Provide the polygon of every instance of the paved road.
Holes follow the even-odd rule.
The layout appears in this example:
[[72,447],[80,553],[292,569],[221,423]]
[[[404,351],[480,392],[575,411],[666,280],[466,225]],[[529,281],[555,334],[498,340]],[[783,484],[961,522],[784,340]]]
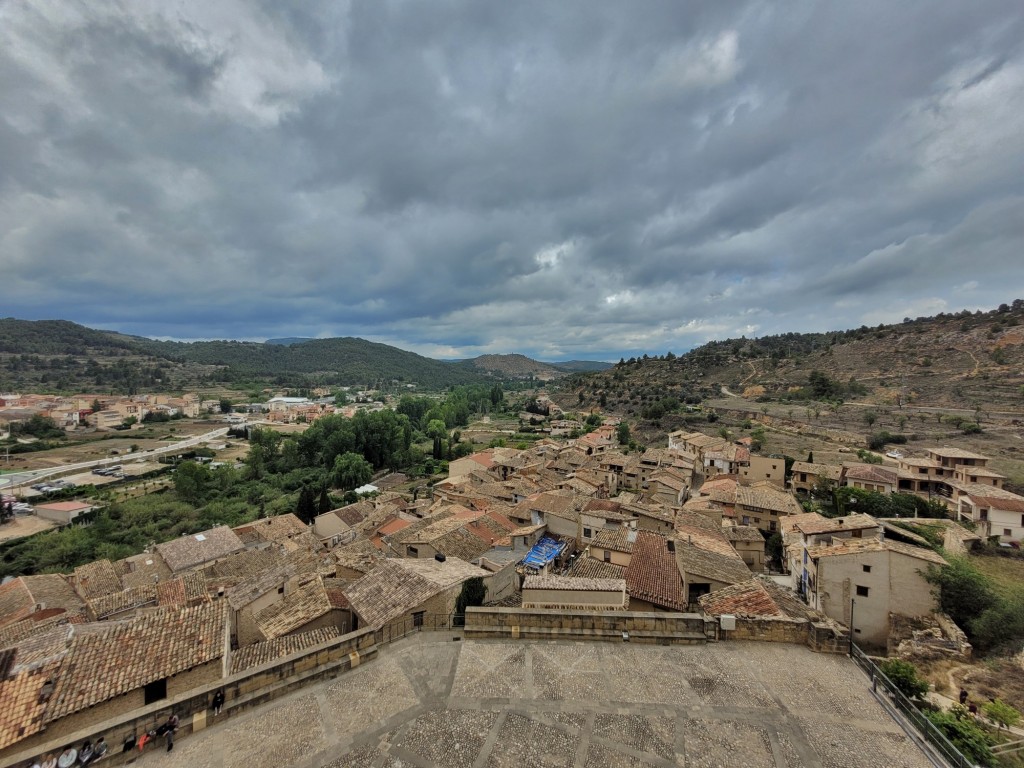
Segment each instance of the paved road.
[[[224,427],[165,446],[149,450],[132,453],[125,456],[117,456],[63,465],[44,469],[27,471],[3,476],[7,483],[0,486],[6,489],[34,483],[45,478],[58,476],[87,469],[123,463],[125,461],[136,461],[154,457],[167,453],[180,451],[226,435],[230,427]],[[231,426],[245,426],[243,423]]]
[[424,633],[383,648],[378,658],[334,680],[314,685],[235,717],[223,716],[208,729],[180,740],[171,754],[158,747],[137,761],[140,768],[372,768],[600,768],[672,766],[775,768],[809,768],[813,766],[933,768],[931,763],[870,694],[868,679],[847,657],[815,654],[803,646],[768,643],[730,642],[707,646],[668,647],[606,643],[465,641],[456,643],[445,633]]

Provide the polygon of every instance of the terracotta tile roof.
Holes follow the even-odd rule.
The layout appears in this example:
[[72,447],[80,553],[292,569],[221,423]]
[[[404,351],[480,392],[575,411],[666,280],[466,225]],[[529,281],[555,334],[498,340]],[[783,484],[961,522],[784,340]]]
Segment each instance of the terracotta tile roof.
[[155,552],[131,556],[114,562],[125,588],[131,588],[154,584],[172,576],[171,571],[159,553]]
[[865,464],[846,465],[843,477],[845,481],[855,480],[863,482],[878,484],[895,484],[897,481],[897,473],[893,470],[874,465]]
[[796,521],[790,526],[790,530],[796,530],[806,535],[812,535],[844,531],[861,530],[879,527],[879,521],[867,514],[858,513],[845,516],[841,518],[826,518],[817,514],[811,513],[814,517],[799,515],[800,520]]
[[383,556],[373,546],[368,540],[360,540],[345,546],[334,549],[331,553],[337,566],[364,574],[370,571]]
[[157,603],[157,584],[146,584],[102,596],[90,601],[89,606],[97,620],[107,619],[109,616]]
[[774,489],[766,485],[752,485],[750,486],[737,486],[736,491],[735,502],[738,506],[742,506],[751,509],[761,509],[784,514],[801,514],[803,510],[799,503],[790,493]]
[[223,601],[187,608],[159,608],[131,620],[102,626],[104,631],[78,634],[74,637],[45,717],[50,722],[163,678],[171,676],[222,657],[225,647],[226,605]]
[[623,527],[619,527],[611,530],[605,529],[598,531],[591,543],[592,547],[620,552],[628,554],[633,553],[637,532],[636,530]]
[[123,589],[120,577],[114,564],[109,559],[102,559],[77,567],[74,571],[71,581],[80,596],[87,601],[110,593],[117,592]]
[[796,595],[768,579],[757,577],[753,577],[746,581],[731,585],[700,597],[698,602],[705,613],[715,616],[730,615],[741,617],[774,617],[815,619],[818,615],[799,600]]
[[73,589],[64,575],[58,573],[18,577],[4,585],[0,585],[0,626],[27,618],[34,611],[50,609],[61,609],[69,613],[85,613],[86,604]]
[[645,531],[638,531],[631,559],[625,573],[625,579],[630,597],[647,601],[659,606],[679,611],[686,608],[682,579],[673,553],[669,551],[666,537]]
[[241,648],[232,654],[232,674],[238,673],[326,643],[342,636],[340,630],[335,627],[325,627],[306,632],[276,638]]
[[381,561],[361,579],[348,586],[344,592],[362,625],[375,627],[389,623],[421,605],[427,600],[442,591],[443,587],[426,578],[399,565],[400,560],[389,559]]
[[352,608],[346,596],[345,597],[344,591],[349,582],[333,577],[328,577],[323,579],[324,587],[332,608],[346,610]]
[[265,638],[269,640],[288,634],[331,611],[332,606],[325,589],[321,577],[317,577],[292,592],[285,595],[283,599],[257,612],[252,618]]
[[177,578],[159,583],[156,587],[157,600],[160,606],[184,606],[209,601],[206,579],[202,572],[192,572],[181,575]]
[[592,578],[615,579],[624,578],[625,567],[605,562],[596,558],[588,556],[579,556],[568,571],[568,575],[575,578]]
[[972,493],[967,497],[975,506],[986,507],[1000,511],[1024,513],[1024,498],[1020,497],[1015,499],[977,494]]
[[874,552],[887,551],[912,557],[939,565],[947,565],[946,559],[932,550],[907,544],[889,539],[883,540],[882,539],[843,539],[833,540],[832,544],[809,548],[807,551],[810,558],[817,559],[825,557],[853,555],[865,552]]
[[0,679],[0,701],[3,705],[0,709],[0,749],[3,749],[42,730],[45,710],[48,702],[41,696],[43,687],[53,678],[60,664],[51,664],[23,671],[6,679]]
[[226,591],[226,598],[229,605],[233,610],[240,610],[270,591],[275,591],[296,575],[296,571],[291,565],[285,564],[268,569],[239,582],[233,587]]
[[489,573],[467,562],[456,557],[452,557],[440,562],[432,558],[418,559],[400,559],[393,561],[401,568],[416,573],[442,588],[446,588],[457,585],[470,578],[479,577],[487,577]]
[[472,531],[469,524],[458,528],[432,541],[431,546],[439,552],[450,558],[457,558],[468,561],[476,559],[489,550],[492,546],[497,537],[489,536],[486,540]]
[[244,549],[245,545],[233,530],[225,526],[221,526],[196,534],[182,536],[176,539],[157,545],[156,549],[173,572],[178,572],[196,567]]
[[724,583],[736,583],[750,578],[750,570],[736,551],[723,537],[717,539],[712,536],[695,531],[689,535],[677,534],[676,546],[676,562],[680,572],[690,574]]
[[752,541],[758,543],[765,544],[765,539],[759,529],[753,526],[734,525],[722,527],[726,539],[731,542],[740,541]]
[[809,475],[826,478],[835,482],[839,482],[842,472],[842,466],[817,463],[811,463],[798,461],[793,463],[792,468],[792,473],[805,473]]
[[235,533],[241,538],[243,534],[255,534],[259,540],[270,542],[281,540],[308,531],[308,526],[302,523],[296,515],[290,513],[261,519],[234,528]]
[[208,581],[226,581],[234,584],[247,579],[258,576],[267,571],[284,565],[287,559],[284,550],[279,545],[260,549],[244,550],[227,556],[223,559],[202,569]]
[[35,607],[35,602],[23,578],[18,578],[0,585],[0,628],[6,624],[20,621],[28,617],[33,611]]
[[957,458],[981,460],[988,460],[987,456],[975,453],[964,449],[944,447],[942,448],[933,448],[927,449],[932,453],[939,456],[949,458]]
[[523,591],[534,589],[565,591],[598,591],[619,592],[626,589],[626,581],[621,578],[594,578],[568,577],[545,575],[537,575],[535,576],[526,576],[523,585]]
[[355,527],[364,521],[374,510],[373,504],[368,501],[365,500],[331,511],[343,521],[350,526]]
[[[55,626],[66,625],[71,617],[62,610],[37,612],[25,619],[8,624],[0,629],[0,648],[12,646],[26,638],[40,633]],[[75,614],[73,618],[84,619],[80,615]],[[2,677],[2,666],[0,666],[0,677]]]

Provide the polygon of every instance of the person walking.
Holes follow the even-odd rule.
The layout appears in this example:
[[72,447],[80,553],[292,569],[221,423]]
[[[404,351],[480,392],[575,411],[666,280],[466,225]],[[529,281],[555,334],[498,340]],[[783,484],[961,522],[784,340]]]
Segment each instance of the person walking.
[[965,688],[961,688],[959,695],[959,702],[962,706],[966,704],[969,695]]
[[174,742],[174,736],[179,723],[179,718],[173,711],[166,723],[165,737],[167,746],[167,752],[171,752],[173,750]]

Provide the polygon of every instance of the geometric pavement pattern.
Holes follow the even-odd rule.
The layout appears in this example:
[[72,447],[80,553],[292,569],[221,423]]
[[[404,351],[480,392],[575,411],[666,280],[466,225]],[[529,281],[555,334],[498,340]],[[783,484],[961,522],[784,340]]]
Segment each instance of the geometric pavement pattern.
[[883,766],[930,768],[931,763],[871,695],[866,676],[845,656],[818,654],[798,645],[732,641],[704,646],[655,646],[593,642],[453,641],[446,634],[420,633],[381,649],[376,659],[334,679],[314,684],[180,740],[171,754],[156,749],[134,763],[144,768],[412,768],[640,768],[646,766],[785,768],[876,768]]

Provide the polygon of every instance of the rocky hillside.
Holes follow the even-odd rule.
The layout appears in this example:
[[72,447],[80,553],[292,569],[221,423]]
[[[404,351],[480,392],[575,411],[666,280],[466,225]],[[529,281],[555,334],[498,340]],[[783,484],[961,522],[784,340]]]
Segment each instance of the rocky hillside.
[[566,383],[567,400],[580,405],[603,405],[609,409],[636,416],[668,398],[666,405],[731,394],[762,402],[793,401],[854,401],[878,404],[1017,411],[1024,407],[1024,301],[1019,300],[989,312],[961,312],[907,320],[899,324],[815,334],[786,334],[755,339],[743,338],[712,342],[678,357],[671,355],[624,360],[606,372],[575,376]]

